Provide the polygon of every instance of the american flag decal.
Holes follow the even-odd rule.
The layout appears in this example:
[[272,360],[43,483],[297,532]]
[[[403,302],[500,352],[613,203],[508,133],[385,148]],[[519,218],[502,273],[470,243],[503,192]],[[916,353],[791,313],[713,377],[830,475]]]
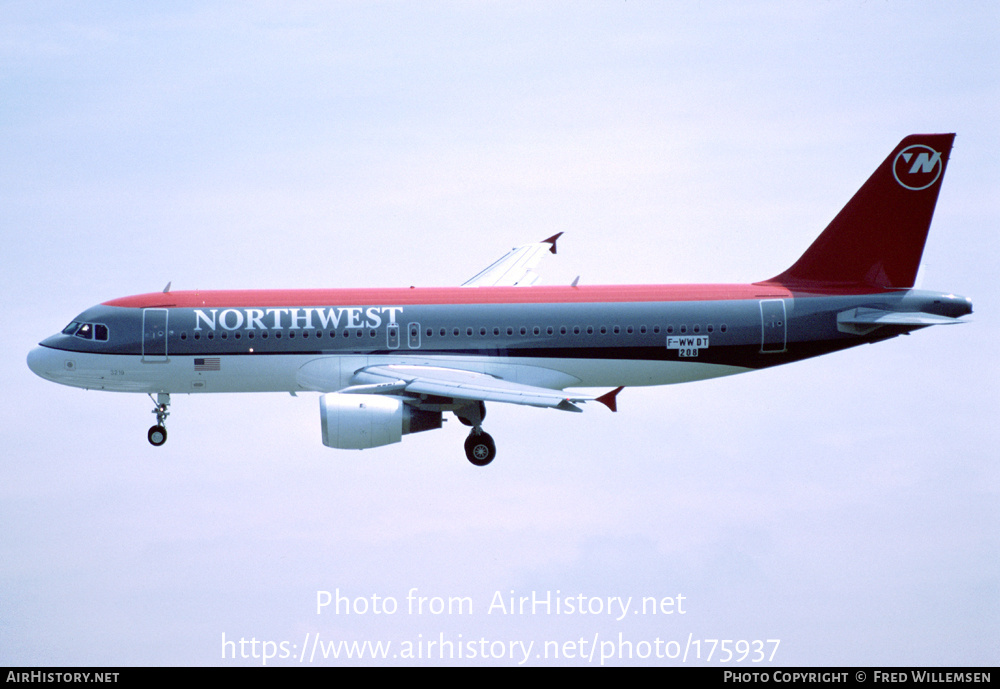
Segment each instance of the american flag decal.
[[217,357],[210,358],[198,358],[194,359],[194,371],[220,371],[221,358]]

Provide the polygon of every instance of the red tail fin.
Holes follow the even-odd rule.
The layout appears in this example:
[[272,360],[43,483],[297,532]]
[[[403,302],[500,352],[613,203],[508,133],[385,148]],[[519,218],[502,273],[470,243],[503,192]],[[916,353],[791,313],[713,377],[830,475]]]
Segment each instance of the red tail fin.
[[904,288],[913,286],[955,134],[908,135],[892,152],[822,233],[792,267],[768,281],[794,288],[830,287],[853,285],[880,288]]

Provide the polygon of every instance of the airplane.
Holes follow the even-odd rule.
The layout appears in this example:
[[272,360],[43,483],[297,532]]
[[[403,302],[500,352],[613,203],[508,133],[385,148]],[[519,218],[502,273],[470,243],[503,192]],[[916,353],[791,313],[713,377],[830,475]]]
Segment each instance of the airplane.
[[[496,442],[483,429],[487,403],[501,402],[576,412],[586,403],[598,402],[616,412],[618,395],[624,387],[680,383],[763,369],[891,338],[933,325],[952,324],[973,311],[970,298],[913,287],[955,134],[924,134],[905,137],[798,260],[775,277],[750,284],[655,285],[586,285],[536,286],[535,268],[545,253],[555,253],[560,234],[515,249],[461,286],[433,288],[197,291],[164,291],[114,299],[85,310],[59,333],[45,339],[27,355],[29,368],[44,379],[79,388],[148,394],[157,420],[146,435],[152,446],[164,445],[171,394],[271,391],[319,393],[322,443],[336,449],[366,449],[397,443],[405,435],[441,428],[448,411],[471,428],[464,447],[469,462],[484,467],[496,457]],[[613,388],[595,396],[575,389]]]

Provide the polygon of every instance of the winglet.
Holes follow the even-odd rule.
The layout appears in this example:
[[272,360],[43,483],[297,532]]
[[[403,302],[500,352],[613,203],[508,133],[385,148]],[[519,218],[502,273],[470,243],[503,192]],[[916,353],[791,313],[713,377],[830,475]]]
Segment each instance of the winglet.
[[556,242],[563,233],[564,232],[560,232],[546,239],[542,240],[542,243],[547,243],[551,245],[551,248],[548,250],[553,254],[557,254],[556,246]]
[[605,405],[613,412],[617,412],[616,396],[624,389],[623,385],[595,399],[597,401]]

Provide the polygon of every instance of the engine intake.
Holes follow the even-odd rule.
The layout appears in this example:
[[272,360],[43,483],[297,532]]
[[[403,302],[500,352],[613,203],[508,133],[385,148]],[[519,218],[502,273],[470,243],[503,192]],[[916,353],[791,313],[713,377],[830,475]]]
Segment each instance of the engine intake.
[[366,449],[400,442],[403,435],[440,428],[442,424],[442,412],[421,410],[406,404],[400,398],[378,395],[327,393],[320,396],[320,405],[323,442],[328,447],[340,449]]

